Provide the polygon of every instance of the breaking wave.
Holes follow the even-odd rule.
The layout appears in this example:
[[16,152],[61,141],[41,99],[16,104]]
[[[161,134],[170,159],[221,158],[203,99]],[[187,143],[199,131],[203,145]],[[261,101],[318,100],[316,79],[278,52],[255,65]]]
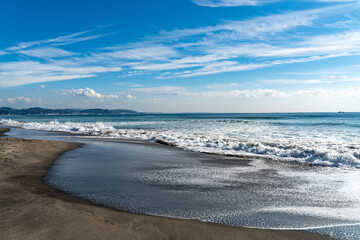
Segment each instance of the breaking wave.
[[115,123],[111,122],[95,122],[91,123],[48,121],[50,122],[24,122],[7,119],[1,119],[0,124],[2,125],[29,129],[66,132],[76,134],[83,134],[107,138],[149,141],[178,147],[184,149],[199,152],[241,156],[255,156],[287,160],[292,161],[305,162],[316,165],[328,166],[346,168],[360,168],[360,148],[358,144],[346,143],[333,141],[303,140],[300,138],[285,138],[281,139],[275,138],[265,138],[257,136],[234,136],[215,134],[210,134],[192,133],[181,131],[167,131],[135,129],[127,129],[115,127]]

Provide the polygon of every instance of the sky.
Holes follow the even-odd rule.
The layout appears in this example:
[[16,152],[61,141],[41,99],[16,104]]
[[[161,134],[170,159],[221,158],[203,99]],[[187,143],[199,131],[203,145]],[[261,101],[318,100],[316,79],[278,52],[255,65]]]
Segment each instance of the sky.
[[92,108],[129,109],[144,112],[306,112],[360,111],[360,0],[184,0],[137,0],[127,1],[105,0],[99,1],[39,0],[35,1],[19,0],[5,0],[0,2],[0,106],[18,108],[38,107],[51,108]]

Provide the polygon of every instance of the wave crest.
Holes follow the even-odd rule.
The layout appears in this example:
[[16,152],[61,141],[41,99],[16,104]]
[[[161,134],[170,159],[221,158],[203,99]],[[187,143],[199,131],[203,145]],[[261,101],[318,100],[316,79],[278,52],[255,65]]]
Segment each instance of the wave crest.
[[305,162],[316,165],[350,168],[360,168],[360,149],[358,145],[321,141],[304,141],[291,139],[291,140],[260,139],[255,137],[245,137],[197,134],[171,131],[156,131],[137,129],[118,129],[113,126],[114,123],[101,122],[87,123],[51,121],[47,122],[22,122],[9,119],[1,119],[0,124],[3,125],[29,129],[66,132],[76,134],[89,134],[94,136],[110,138],[138,140],[155,142],[188,150],[200,152],[242,156],[256,156],[293,161]]

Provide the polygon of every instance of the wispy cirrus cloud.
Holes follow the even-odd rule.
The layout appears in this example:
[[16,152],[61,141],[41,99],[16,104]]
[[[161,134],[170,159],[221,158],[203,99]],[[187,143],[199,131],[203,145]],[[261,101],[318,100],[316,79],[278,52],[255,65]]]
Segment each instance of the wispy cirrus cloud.
[[[314,27],[314,23],[322,19],[348,11],[357,6],[349,5],[343,5],[335,7],[330,7],[279,14],[238,21],[232,21],[214,26],[202,27],[191,29],[176,30],[168,32],[161,32],[158,37],[153,37],[157,41],[178,41],[187,40],[186,54],[182,44],[171,44],[172,48],[178,51],[177,57],[169,56],[168,60],[159,61],[147,60],[132,63],[127,66],[133,70],[151,71],[169,71],[161,74],[156,78],[169,78],[188,77],[206,75],[226,72],[247,71],[277,65],[307,62],[357,54],[357,33],[354,31],[346,33],[340,33],[306,37],[294,35],[288,31],[301,27]],[[345,45],[340,42],[346,36]],[[287,43],[291,38],[291,44]],[[193,48],[193,54],[189,53]],[[180,68],[185,70],[179,72]],[[325,42],[324,39],[331,39]]]
[[28,49],[32,47],[48,45],[53,46],[65,45],[94,39],[102,37],[106,35],[107,34],[99,34],[95,35],[85,36],[84,35],[91,32],[91,30],[87,30],[89,31],[85,31],[61,36],[54,38],[48,39],[29,42],[22,42],[18,43],[15,45],[2,50],[0,50],[4,53],[12,53],[16,52],[20,50]]
[[[159,78],[187,77],[214,74],[224,72],[245,71],[277,65],[299,63],[317,61],[325,59],[348,56],[360,55],[360,32],[356,31],[350,31],[334,34],[321,35],[313,37],[308,37],[306,40],[293,43],[291,47],[275,45],[252,43],[243,44],[239,43],[230,46],[225,44],[211,43],[204,51],[208,54],[201,57],[210,61],[197,62],[193,62],[191,66],[199,68],[188,71],[183,71],[161,75]],[[180,60],[175,60],[170,63],[162,64],[145,65],[140,68],[158,68],[167,69],[184,68],[179,64]],[[241,57],[252,58],[263,58],[262,62],[244,64],[236,60]],[[217,59],[213,61],[209,59]]]
[[166,46],[158,44],[153,44],[149,45],[141,46],[133,48],[115,47],[109,49],[113,50],[109,52],[104,52],[98,55],[101,58],[107,58],[105,57],[114,58],[134,60],[165,60],[171,57],[176,57],[179,55],[177,51],[171,47]]
[[[328,34],[294,34],[298,29],[304,32],[308,29],[325,27],[324,19],[358,10],[359,6],[355,4],[340,4],[336,6],[276,14],[239,20],[227,21],[211,26],[160,31],[158,35],[146,37],[141,41],[90,49],[84,52],[75,52],[66,50],[66,45],[102,37],[107,34],[91,35],[91,30],[39,41],[18,43],[14,46],[0,50],[0,54],[18,54],[31,60],[24,60],[0,63],[0,86],[5,87],[62,80],[95,77],[102,73],[123,72],[125,77],[155,74],[154,78],[162,79],[169,78],[180,78],[241,71],[248,71],[278,65],[316,61],[343,56],[352,56],[360,54],[360,30],[345,31],[337,29]],[[244,2],[234,0],[232,4]],[[223,0],[217,3],[232,2]],[[248,1],[260,3],[264,1]]]
[[[295,27],[311,25],[314,20],[322,17],[322,15],[335,14],[335,8],[331,7],[315,9],[310,10],[296,11],[288,13],[257,17],[250,19],[234,21],[230,21],[212,26],[208,26],[189,29],[184,29],[169,31],[162,31],[158,37],[160,39],[175,39],[193,36],[202,35],[210,39],[224,40],[228,38],[235,40],[252,40],[258,38],[262,38],[269,34],[274,36],[275,33],[282,32]],[[337,10],[341,12],[341,9]]]
[[215,62],[209,63],[201,67],[201,68],[190,71],[182,71],[165,75],[160,76],[159,78],[172,78],[187,77],[200,76],[221,73],[226,72],[230,72],[245,71],[252,70],[265,67],[272,65],[273,64],[266,63],[268,64],[243,64],[236,61],[221,61],[219,62]]
[[[261,6],[265,4],[269,4],[273,2],[279,2],[283,0],[192,0],[194,3],[200,6],[209,7],[229,7],[250,6]],[[358,0],[303,0],[303,1],[324,2],[334,3],[349,2],[355,2]]]
[[34,48],[25,50],[21,50],[17,51],[17,53],[33,57],[44,58],[54,58],[71,56],[77,54],[75,53],[57,48],[51,47],[37,47],[39,48]]
[[257,6],[269,3],[275,1],[267,0],[269,1],[265,0],[193,0],[194,3],[200,6],[213,7],[225,7],[244,6]]
[[142,75],[146,74],[146,72],[140,71],[134,70],[136,71],[128,71],[124,72],[120,75],[117,77],[131,77],[135,76]]
[[[360,51],[360,31],[351,31],[334,34],[318,35],[320,36],[311,37],[303,41],[295,43],[295,47],[288,48],[284,47],[270,47],[258,48],[258,50],[253,52],[253,56],[272,57],[282,57],[291,56],[291,57],[315,55],[329,55],[340,54],[344,55],[353,54],[358,54]],[[229,50],[226,51],[236,51],[235,49]]]
[[80,32],[61,36],[54,38],[29,42],[21,42],[0,51],[0,55],[16,54],[21,56],[25,56],[27,60],[0,62],[0,87],[7,87],[16,86],[34,83],[39,83],[53,81],[60,81],[74,79],[94,77],[101,73],[122,71],[121,67],[110,64],[103,64],[99,61],[92,64],[80,61],[84,58],[84,53],[78,53],[58,48],[62,45],[67,45],[99,38],[110,34],[101,34],[91,35],[92,30]]
[[358,2],[358,0],[307,0],[309,1],[322,2],[337,3],[342,3],[346,2],[344,3],[351,2]]
[[40,83],[44,82],[65,80],[83,78],[94,77],[97,73],[112,72],[116,72],[122,69],[119,67],[87,66],[77,65],[64,65],[60,62],[55,61],[43,63],[36,61],[21,61],[19,62],[14,62],[0,63],[0,86],[4,87],[15,86],[23,85],[33,83]]

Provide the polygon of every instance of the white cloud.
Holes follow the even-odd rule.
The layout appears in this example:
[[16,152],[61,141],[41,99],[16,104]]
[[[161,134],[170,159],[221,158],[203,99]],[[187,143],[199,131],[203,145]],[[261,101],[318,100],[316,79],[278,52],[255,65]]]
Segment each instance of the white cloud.
[[62,62],[53,61],[48,63],[43,63],[36,61],[21,61],[19,62],[9,62],[0,64],[0,86],[4,87],[15,86],[33,83],[39,83],[51,81],[56,81],[72,79],[93,77],[96,76],[96,73],[111,72],[116,72],[122,69],[119,67],[87,66],[80,66],[75,63],[63,65]]
[[130,94],[129,93],[126,97],[126,98],[131,99],[135,99],[137,97],[135,97]]
[[292,95],[300,96],[313,97],[318,97],[332,99],[345,98],[349,99],[350,98],[359,98],[360,96],[359,91],[360,93],[360,87],[351,87],[347,88],[334,90],[321,89],[307,90],[300,90],[293,93]]
[[[274,2],[278,2],[282,0],[193,0],[194,3],[200,6],[211,7],[227,7],[248,6],[262,6],[260,5],[268,4]],[[357,0],[302,0],[304,1],[325,2],[333,3],[344,2],[357,2]]]
[[288,93],[279,91],[272,89],[257,89],[253,90],[234,90],[229,93],[233,96],[250,98],[269,97],[288,97],[289,95]]
[[296,43],[297,47],[290,48],[282,47],[271,48],[267,47],[258,49],[254,54],[254,56],[273,57],[285,57],[289,56],[293,57],[300,56],[329,55],[335,55],[339,56],[341,55],[360,54],[360,31],[352,31],[350,32],[344,32],[336,34],[332,34],[322,35],[310,38],[303,42]]
[[84,97],[95,98],[100,98],[98,99],[107,98],[118,98],[118,96],[116,95],[102,95],[94,90],[89,88],[84,88],[86,89],[79,89],[63,90],[63,94],[65,95],[70,94],[74,96]]
[[[164,31],[160,34],[159,39],[177,39],[191,36],[204,35],[211,39],[223,39],[230,38],[234,40],[249,40],[262,37],[269,34],[272,35],[299,26],[307,26],[311,25],[313,21],[319,18],[323,15],[329,15],[336,10],[333,8],[329,7],[318,9],[293,12],[282,14],[278,14],[237,21],[231,21],[213,26],[200,27],[191,29],[187,29],[168,31],[169,32]],[[337,11],[341,12],[340,7]]]
[[[312,1],[323,2],[335,2],[333,3],[341,2],[339,3],[344,2],[358,2],[358,0],[314,0]],[[312,0],[307,0],[310,1]]]
[[75,55],[75,53],[63,50],[58,48],[50,47],[37,47],[39,48],[34,48],[25,50],[21,50],[16,53],[18,53],[23,54],[29,56],[41,58],[55,58],[69,56]]
[[191,96],[215,97],[243,97],[247,98],[270,97],[285,97],[293,95],[291,94],[271,89],[262,89],[248,90],[250,89],[241,90],[235,89],[237,90],[223,91],[211,91],[195,92],[191,91],[184,87],[176,86],[162,86],[158,87],[145,88],[133,89],[129,89],[134,92],[147,94],[154,95],[168,95]]
[[222,55],[226,58],[236,58],[241,56],[254,57],[295,57],[304,56],[329,55],[340,55],[356,54],[360,53],[360,31],[348,31],[335,34],[329,34],[309,37],[303,41],[293,42],[292,47],[282,46],[274,46],[262,43],[262,44],[254,43],[256,44],[244,44],[226,45],[222,44],[210,47],[206,50],[208,54]]
[[78,42],[85,41],[98,38],[104,36],[104,34],[99,35],[83,36],[81,36],[90,32],[91,31],[84,31],[82,32],[75,33],[68,35],[60,36],[55,38],[36,41],[30,42],[21,42],[16,44],[15,46],[9,47],[1,51],[8,53],[16,52],[20,50],[27,49],[31,47],[42,45],[51,45],[53,46],[70,44]]
[[[198,68],[181,72],[171,73],[159,78],[189,77],[227,72],[244,71],[273,66],[278,65],[300,63],[316,61],[333,58],[348,56],[360,55],[360,32],[349,32],[311,37],[303,42],[293,43],[299,47],[288,48],[285,46],[271,46],[264,44],[253,44],[226,46],[223,45],[219,46],[213,45],[206,50],[209,54],[218,56],[218,59],[235,59],[241,57],[266,57],[259,63],[242,64],[236,60],[234,60],[208,62],[200,64],[195,64],[192,66]],[[165,64],[160,65],[156,65],[155,69]],[[142,66],[146,68],[147,66]]]
[[352,87],[340,89],[324,89],[318,88],[307,90],[286,91],[282,91],[274,89],[263,88],[255,89],[236,89],[224,91],[203,91],[197,92],[191,91],[185,87],[175,86],[161,86],[159,87],[143,88],[135,89],[131,89],[132,92],[134,92],[152,95],[169,95],[201,97],[223,97],[246,98],[280,98],[303,97],[315,97],[327,99],[340,98],[360,98],[360,87]]
[[[104,35],[89,35],[90,31],[82,32],[39,41],[19,43],[12,47],[0,50],[0,54],[15,53],[25,55],[29,58],[37,60],[0,63],[0,86],[5,87],[36,83],[82,78],[95,77],[102,73],[124,71],[126,77],[162,72],[156,78],[173,78],[199,76],[226,72],[247,71],[270,66],[315,61],[342,56],[348,56],[360,54],[360,32],[356,31],[322,35],[314,37],[294,34],[298,28],[302,30],[306,27],[321,27],[325,19],[351,11],[355,11],[360,7],[355,4],[342,4],[336,6],[264,16],[234,21],[225,21],[217,25],[160,32],[158,36],[147,37],[141,42],[105,47],[84,53],[74,53],[54,46],[64,45],[96,38]],[[263,0],[220,0],[216,1],[206,0],[195,0],[199,4],[214,4],[231,6],[249,4],[255,5],[265,3]]]
[[193,0],[194,3],[201,6],[212,7],[225,7],[244,6],[255,6],[262,5],[268,3],[273,2],[275,1],[267,0]]
[[25,55],[32,60],[28,61],[20,60],[21,61],[6,62],[0,63],[0,86],[5,87],[16,86],[33,83],[38,83],[52,81],[59,81],[72,79],[85,78],[97,76],[98,73],[122,71],[122,68],[109,63],[103,63],[100,61],[90,64],[84,61],[85,56],[74,57],[74,55],[81,55],[54,46],[66,45],[98,38],[102,37],[109,34],[92,35],[88,34],[92,31],[84,31],[68,35],[61,36],[54,38],[29,42],[22,42],[2,50],[0,50],[0,55],[9,54],[16,54]]
[[159,87],[141,88],[130,89],[130,91],[140,93],[155,95],[188,95],[190,94],[187,88],[183,87],[173,86],[161,86]]
[[117,76],[120,77],[130,77],[139,75],[143,75],[147,73],[143,71],[126,71],[128,72],[125,72],[121,75]]
[[212,54],[211,55],[195,56],[189,56],[178,59],[175,59],[170,61],[166,63],[144,63],[142,62],[138,64],[134,64],[131,66],[133,69],[146,70],[156,71],[169,70],[187,68],[200,67],[207,63],[209,63],[224,59],[225,57],[220,55]]
[[157,71],[170,70],[177,69],[188,68],[201,66],[201,65],[197,63],[187,64],[180,64],[175,60],[168,63],[143,63],[135,64],[131,66],[134,69],[140,70]]
[[17,100],[14,98],[10,98],[10,97],[7,99],[5,100],[10,103],[13,103]]
[[167,76],[163,76],[160,78],[173,78],[186,77],[199,76],[213,74],[226,72],[243,71],[251,70],[259,68],[266,67],[271,65],[273,65],[269,63],[263,64],[242,64],[235,61],[223,61],[221,62],[215,62],[205,65],[201,68],[195,70],[189,71],[178,72]]
[[170,57],[174,57],[178,56],[178,53],[173,49],[171,47],[159,45],[152,45],[148,46],[144,46],[132,48],[118,50],[112,51],[108,53],[103,53],[97,56],[101,58],[107,57],[124,59],[141,60],[165,60],[169,58]]
[[301,85],[308,84],[306,85],[317,84],[328,84],[335,83],[356,82],[360,82],[360,77],[355,76],[337,75],[324,75],[319,78],[305,79],[268,79],[258,80],[254,82],[259,82],[263,84],[273,84],[294,85]]
[[260,82],[264,84],[279,84],[290,85],[309,84],[324,84],[333,83],[333,81],[332,80],[312,79],[273,79],[270,79],[266,80],[261,80],[257,81]]
[[222,91],[217,91],[197,92],[192,94],[194,95],[206,97],[229,97],[246,98],[250,98],[271,97],[288,97],[293,95],[290,93],[280,91],[272,89],[234,89],[236,90]]
[[30,98],[22,96],[14,98],[10,97],[6,99],[2,99],[2,101],[7,102],[11,104],[15,103],[16,102],[22,102],[31,103],[32,100]]
[[293,91],[281,91],[273,89],[257,89],[249,90],[251,89],[239,90],[234,90],[222,92],[207,92],[197,93],[203,96],[214,97],[231,97],[252,98],[267,97],[276,98],[281,97],[279,98],[300,97],[317,97],[330,99],[347,98],[360,98],[360,87],[351,87],[347,88],[334,90],[324,89],[301,90]]
[[213,89],[217,89],[232,88],[238,87],[241,84],[235,83],[219,83],[221,84],[214,83],[216,84],[211,84],[206,86],[206,88]]
[[[277,65],[317,61],[325,59],[359,54],[357,50],[358,46],[357,33],[353,32],[333,34],[314,37],[297,37],[293,39],[295,35],[287,32],[283,37],[276,34],[301,26],[312,26],[315,20],[340,14],[348,11],[352,8],[357,9],[355,5],[340,5],[342,6],[330,7],[273,15],[238,21],[231,21],[213,26],[202,27],[191,29],[176,30],[168,32],[162,32],[158,38],[154,37],[159,41],[177,40],[195,36],[199,40],[187,43],[191,49],[196,49],[192,56],[186,56],[178,58],[171,58],[167,61],[151,61],[132,63],[128,65],[131,69],[146,71],[158,71],[171,70],[167,73],[162,73],[157,78],[161,79],[165,78],[188,77],[228,72],[252,70]],[[291,41],[291,45],[288,40],[284,43],[284,36],[288,36]],[[181,72],[170,71],[176,69],[187,69]],[[236,58],[247,58],[243,62]],[[179,46],[172,44],[173,49]],[[326,41],[328,38],[333,41]]]
[[355,76],[354,78],[354,76],[338,75],[339,76],[333,75],[331,75],[327,78],[331,81],[336,82],[360,82],[360,77]]
[[39,86],[38,87],[39,90],[45,89],[45,85],[41,85]]

